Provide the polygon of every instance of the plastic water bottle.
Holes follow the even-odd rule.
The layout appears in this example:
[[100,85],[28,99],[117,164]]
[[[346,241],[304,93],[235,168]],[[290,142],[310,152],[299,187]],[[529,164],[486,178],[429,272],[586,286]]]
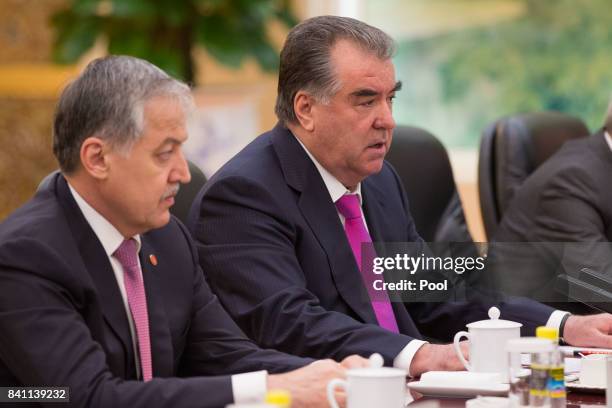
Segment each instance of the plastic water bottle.
[[[515,408],[522,407],[535,407],[548,408],[550,405],[550,400],[547,388],[551,354],[554,348],[552,342],[546,339],[531,337],[520,338],[508,340],[505,348],[508,353],[509,363],[509,386],[510,384],[509,396],[510,406]],[[527,355],[530,362],[530,369],[526,368],[522,365],[522,355]]]
[[562,408],[566,406],[566,394],[564,374],[564,358],[559,349],[559,338],[558,329],[547,327],[538,327],[536,330],[536,337],[552,341],[554,347],[550,357],[550,363],[549,367],[547,389],[550,400],[551,408]]

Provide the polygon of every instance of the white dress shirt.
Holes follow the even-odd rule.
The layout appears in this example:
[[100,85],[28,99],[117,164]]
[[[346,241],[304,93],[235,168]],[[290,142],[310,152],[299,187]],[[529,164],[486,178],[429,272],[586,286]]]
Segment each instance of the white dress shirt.
[[[345,194],[357,194],[361,205],[363,205],[361,191],[361,186],[360,182],[353,191],[349,191],[341,182],[319,163],[299,139],[296,137],[297,140],[313,162],[320,174],[333,202],[335,202]],[[394,359],[394,367],[404,369],[411,376],[409,369],[414,356],[422,345],[429,343],[421,340],[415,339],[407,344]],[[547,322],[546,326],[559,328],[563,318],[568,312],[556,310],[552,313]],[[338,216],[344,226],[344,216],[338,212]],[[367,229],[367,224],[365,221],[365,216],[363,212],[363,208],[361,208],[362,218]],[[611,145],[612,149],[612,140],[608,140]]]
[[[138,377],[140,377],[140,367],[139,354],[133,319],[129,306],[125,289],[123,268],[120,263],[113,255],[117,249],[125,239],[121,233],[106,219],[85,201],[72,186],[68,184],[71,192],[78,206],[102,245],[109,259],[122,297],[128,320],[135,360],[135,364]],[[263,401],[267,387],[267,371],[248,372],[231,376],[233,398],[236,403],[243,403]],[[140,235],[132,237],[137,243],[138,253],[141,247]],[[138,258],[139,273],[143,272]]]

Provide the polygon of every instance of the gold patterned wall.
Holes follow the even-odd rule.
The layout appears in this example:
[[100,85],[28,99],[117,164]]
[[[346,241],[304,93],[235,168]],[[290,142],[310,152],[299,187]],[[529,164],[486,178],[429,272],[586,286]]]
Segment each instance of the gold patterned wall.
[[[0,0],[0,221],[31,197],[42,178],[58,166],[51,152],[51,132],[53,109],[61,90],[68,80],[76,76],[91,59],[105,54],[105,46],[101,41],[74,66],[63,67],[51,63],[52,31],[49,22],[50,15],[66,4],[66,0]],[[207,94],[216,94],[221,90],[234,95],[237,89],[243,94],[252,96],[257,102],[258,131],[253,131],[252,137],[272,127],[276,121],[273,109],[276,92],[276,75],[262,72],[254,61],[248,61],[239,69],[231,69],[223,66],[212,58],[200,47],[193,51],[198,67],[197,84]],[[280,47],[286,34],[286,29],[271,25],[271,34]]]
[[41,179],[48,173],[58,167],[51,152],[51,126],[54,106],[59,90],[74,68],[55,67],[50,61],[52,34],[49,25],[49,16],[64,4],[63,0],[0,0],[0,220],[31,197]]

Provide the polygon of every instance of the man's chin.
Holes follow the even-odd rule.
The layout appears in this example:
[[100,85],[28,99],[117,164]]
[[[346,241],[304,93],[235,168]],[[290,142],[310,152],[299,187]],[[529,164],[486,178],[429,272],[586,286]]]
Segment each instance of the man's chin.
[[170,221],[171,216],[169,210],[166,210],[160,214],[153,220],[149,223],[149,227],[148,230],[152,230],[160,228],[165,227]]
[[368,165],[367,172],[366,172],[368,176],[373,175],[379,173],[382,169],[384,163],[384,159],[381,158],[380,160],[373,161]]

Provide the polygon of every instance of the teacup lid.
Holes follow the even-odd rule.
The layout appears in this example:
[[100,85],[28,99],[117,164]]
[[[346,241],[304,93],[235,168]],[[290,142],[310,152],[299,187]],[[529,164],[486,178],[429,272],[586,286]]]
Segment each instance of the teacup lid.
[[506,320],[499,319],[500,315],[500,310],[496,307],[491,307],[488,312],[489,320],[483,320],[467,324],[466,326],[471,329],[496,329],[515,328],[519,328],[523,325],[517,322]]

